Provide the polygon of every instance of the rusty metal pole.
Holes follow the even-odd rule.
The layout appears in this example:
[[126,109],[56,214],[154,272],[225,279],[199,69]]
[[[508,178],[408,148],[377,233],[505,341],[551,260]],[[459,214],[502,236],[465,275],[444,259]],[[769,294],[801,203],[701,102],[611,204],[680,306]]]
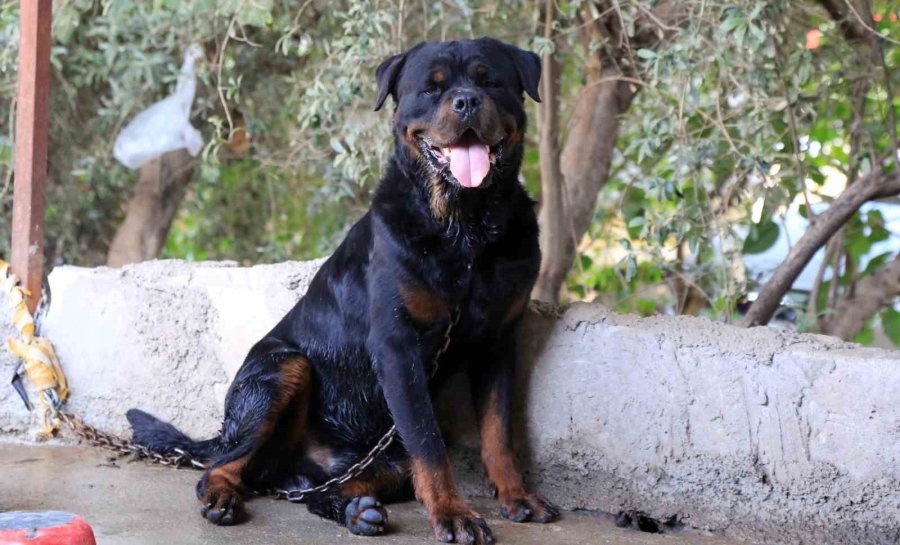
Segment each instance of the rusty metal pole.
[[31,292],[27,300],[29,309],[33,313],[40,299],[43,269],[45,185],[48,149],[48,121],[52,0],[20,0],[20,37],[18,87],[16,119],[15,167],[11,253],[11,266],[14,273],[21,279],[23,287]]

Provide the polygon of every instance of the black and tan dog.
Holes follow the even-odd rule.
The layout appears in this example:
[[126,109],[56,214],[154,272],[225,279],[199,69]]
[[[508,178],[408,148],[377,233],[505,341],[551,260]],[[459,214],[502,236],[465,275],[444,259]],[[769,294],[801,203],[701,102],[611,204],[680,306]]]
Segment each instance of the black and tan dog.
[[[314,278],[306,294],[269,334],[252,348],[227,395],[224,420],[219,437],[196,443],[169,425],[137,410],[128,411],[136,441],[163,453],[180,449],[211,461],[197,488],[203,516],[215,524],[233,524],[243,516],[242,497],[254,489],[307,487],[344,473],[395,423],[402,437],[360,477],[308,500],[309,511],[346,525],[354,534],[372,535],[384,532],[388,516],[381,503],[408,495],[411,473],[414,492],[427,509],[435,538],[448,542],[489,544],[495,541],[487,524],[457,493],[431,399],[448,374],[464,368],[468,373],[480,422],[483,464],[499,499],[501,515],[517,522],[547,522],[559,516],[553,505],[525,489],[511,449],[509,404],[516,331],[539,268],[538,230],[533,204],[518,180],[526,124],[524,93],[537,100],[540,69],[538,56],[489,38],[474,40],[423,43],[382,63],[377,72],[377,110],[391,94],[397,106],[392,121],[397,146],[369,209]],[[460,317],[434,379],[427,379],[448,324],[457,311]]]

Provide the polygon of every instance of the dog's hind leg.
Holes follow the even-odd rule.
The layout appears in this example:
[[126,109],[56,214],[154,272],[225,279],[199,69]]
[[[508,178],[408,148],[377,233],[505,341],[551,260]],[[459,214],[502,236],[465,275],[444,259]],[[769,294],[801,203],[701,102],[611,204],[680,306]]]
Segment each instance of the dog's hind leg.
[[[255,357],[251,354],[233,381],[226,399],[225,417],[221,432],[220,442],[226,453],[213,461],[197,485],[197,495],[201,505],[201,514],[213,524],[228,525],[239,522],[244,516],[243,499],[248,484],[258,479],[258,473],[279,464],[278,460],[268,460],[275,453],[286,460],[301,442],[305,433],[311,386],[311,369],[308,361],[298,354],[282,352]],[[256,464],[254,459],[262,450],[265,459]]]

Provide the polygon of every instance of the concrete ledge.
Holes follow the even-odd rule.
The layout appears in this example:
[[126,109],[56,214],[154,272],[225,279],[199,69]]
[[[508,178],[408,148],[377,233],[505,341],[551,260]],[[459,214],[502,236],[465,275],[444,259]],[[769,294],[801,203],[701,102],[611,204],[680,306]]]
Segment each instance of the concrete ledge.
[[858,347],[831,338],[796,334],[764,328],[745,330],[694,318],[659,317],[647,319],[617,315],[595,306],[578,304],[558,322],[539,318],[528,323],[524,354],[539,354],[532,363],[524,363],[520,391],[527,392],[528,405],[521,413],[534,474],[541,487],[570,507],[598,508],[602,510],[641,509],[663,519],[676,515],[693,525],[767,543],[900,543],[900,353]]
[[[614,314],[597,305],[575,305],[560,319],[530,316],[523,337],[516,408],[521,454],[537,487],[565,507],[610,511],[637,509],[663,519],[675,515],[688,524],[766,543],[896,544],[900,537],[900,352],[863,348],[831,338],[761,328],[746,330],[693,318],[658,317],[646,319]],[[238,268],[224,264],[159,261],[118,270],[57,267],[50,278],[53,301],[41,331],[53,341],[71,382],[72,408],[98,427],[125,432],[124,410],[135,405],[155,413],[197,437],[214,434],[220,422],[225,389],[250,345],[275,323],[303,292],[320,262]],[[466,414],[465,388],[455,388],[442,398],[449,436],[461,454],[470,490],[481,485],[473,452],[477,444]],[[25,437],[34,425],[9,387],[0,389],[0,430],[8,437]],[[10,376],[12,361],[4,353],[0,371]]]

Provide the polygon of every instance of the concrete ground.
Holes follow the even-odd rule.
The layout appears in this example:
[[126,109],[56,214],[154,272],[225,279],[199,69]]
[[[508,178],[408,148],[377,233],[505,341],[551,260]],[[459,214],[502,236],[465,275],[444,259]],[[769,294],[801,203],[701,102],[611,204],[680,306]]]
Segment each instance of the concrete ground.
[[[430,539],[424,511],[419,504],[411,502],[389,506],[391,534],[378,538],[361,538],[353,536],[339,526],[309,514],[304,506],[262,498],[256,499],[247,507],[252,518],[244,525],[228,528],[215,527],[203,521],[198,514],[193,489],[199,473],[189,470],[179,470],[109,457],[105,451],[73,446],[39,446],[0,444],[0,511],[23,510],[60,510],[78,513],[92,525],[99,545],[161,544],[166,545],[193,545],[231,543],[249,545],[301,543],[320,544],[418,545],[436,543]],[[661,535],[617,528],[609,516],[566,512],[561,521],[546,525],[512,523],[496,517],[496,507],[490,499],[474,500],[475,508],[486,514],[499,543],[522,545],[559,543],[569,545],[738,545],[737,541],[690,531]]]

